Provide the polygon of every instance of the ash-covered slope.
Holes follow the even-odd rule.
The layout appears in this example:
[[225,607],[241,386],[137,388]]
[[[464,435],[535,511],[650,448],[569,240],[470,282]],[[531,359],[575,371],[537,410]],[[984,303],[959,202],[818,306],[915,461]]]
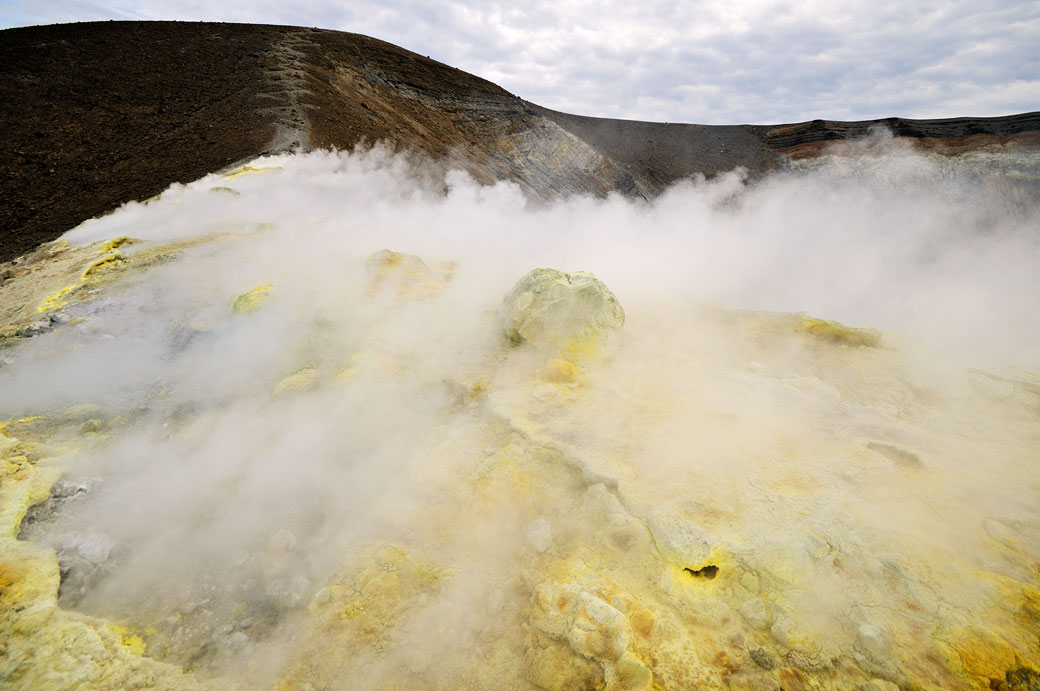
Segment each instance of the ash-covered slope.
[[351,33],[291,27],[175,22],[102,22],[11,29],[0,32],[0,111],[4,176],[0,180],[0,260],[11,258],[127,201],[152,197],[174,182],[184,183],[256,155],[298,148],[348,148],[378,141],[465,169],[482,183],[511,179],[538,196],[551,197],[574,192],[602,195],[610,191],[650,198],[678,179],[699,173],[709,176],[742,165],[754,175],[785,164],[789,157],[817,156],[828,143],[862,136],[879,124],[940,154],[1039,146],[1040,112],[1007,117],[920,121],[898,119],[853,123],[823,121],[779,126],[711,126],[620,121],[563,114],[526,102],[488,81],[382,41]]

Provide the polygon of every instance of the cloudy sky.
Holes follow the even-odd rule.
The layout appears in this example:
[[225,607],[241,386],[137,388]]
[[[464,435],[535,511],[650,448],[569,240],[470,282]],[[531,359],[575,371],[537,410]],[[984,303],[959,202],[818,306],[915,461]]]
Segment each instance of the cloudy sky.
[[0,26],[108,19],[162,19],[249,22],[310,26],[357,32],[380,38],[494,81],[519,96],[547,107],[589,115],[662,121],[718,124],[795,122],[814,118],[867,119],[891,116],[936,117],[1001,115],[1040,109],[1040,3],[1033,0],[691,0],[687,2],[663,0],[563,0],[520,3],[495,0],[355,0],[314,3],[307,0],[160,0],[151,3],[128,0],[0,0]]

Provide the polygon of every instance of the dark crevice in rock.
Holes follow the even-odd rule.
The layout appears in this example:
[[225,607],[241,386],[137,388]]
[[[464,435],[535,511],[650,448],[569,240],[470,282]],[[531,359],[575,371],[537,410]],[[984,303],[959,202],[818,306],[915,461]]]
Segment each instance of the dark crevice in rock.
[[719,571],[719,567],[715,565],[707,565],[699,569],[694,569],[687,567],[682,570],[695,578],[711,580],[715,579]]

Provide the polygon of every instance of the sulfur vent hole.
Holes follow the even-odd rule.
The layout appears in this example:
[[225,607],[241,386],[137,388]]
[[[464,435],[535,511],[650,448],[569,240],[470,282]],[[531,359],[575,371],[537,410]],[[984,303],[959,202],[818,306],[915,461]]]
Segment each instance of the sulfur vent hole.
[[719,567],[715,565],[708,565],[698,569],[685,568],[682,570],[697,578],[702,578],[710,580],[714,579],[718,575]]

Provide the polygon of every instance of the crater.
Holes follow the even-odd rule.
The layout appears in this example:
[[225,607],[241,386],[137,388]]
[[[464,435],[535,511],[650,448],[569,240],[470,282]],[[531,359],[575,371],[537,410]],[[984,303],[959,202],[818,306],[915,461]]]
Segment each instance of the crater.
[[687,567],[683,568],[683,571],[689,574],[694,578],[711,580],[715,579],[719,571],[719,567],[715,565],[707,565],[699,569],[694,569]]

